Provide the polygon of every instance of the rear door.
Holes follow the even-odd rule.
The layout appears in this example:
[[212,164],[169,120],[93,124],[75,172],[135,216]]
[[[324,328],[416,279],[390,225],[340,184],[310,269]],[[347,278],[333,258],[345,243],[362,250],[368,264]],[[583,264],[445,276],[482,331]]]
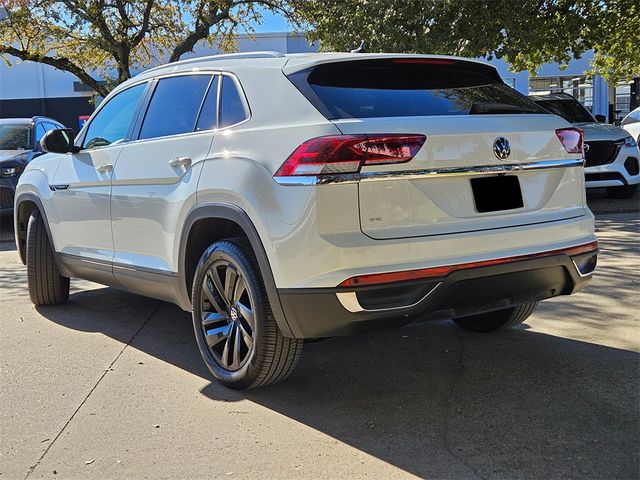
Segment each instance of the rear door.
[[292,77],[297,86],[304,80],[307,86],[300,89],[345,134],[426,134],[426,142],[409,163],[363,166],[359,186],[361,231],[374,238],[385,239],[466,232],[552,221],[584,215],[582,153],[567,153],[555,130],[570,127],[562,119],[548,114],[525,97],[503,83],[493,68],[479,63],[445,59],[404,57],[396,59],[350,61],[321,65]]

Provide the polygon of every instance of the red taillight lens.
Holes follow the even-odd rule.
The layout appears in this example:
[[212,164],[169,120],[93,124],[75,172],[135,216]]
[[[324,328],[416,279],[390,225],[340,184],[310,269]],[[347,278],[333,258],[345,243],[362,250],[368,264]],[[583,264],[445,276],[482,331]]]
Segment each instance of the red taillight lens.
[[559,139],[564,147],[567,153],[576,153],[583,154],[583,143],[584,135],[582,130],[577,128],[567,128],[565,129],[560,129],[556,130],[556,134]]
[[426,140],[426,136],[422,135],[339,135],[314,138],[303,143],[293,152],[276,173],[275,176],[321,175],[359,172],[363,165],[377,165],[408,162],[414,157]]

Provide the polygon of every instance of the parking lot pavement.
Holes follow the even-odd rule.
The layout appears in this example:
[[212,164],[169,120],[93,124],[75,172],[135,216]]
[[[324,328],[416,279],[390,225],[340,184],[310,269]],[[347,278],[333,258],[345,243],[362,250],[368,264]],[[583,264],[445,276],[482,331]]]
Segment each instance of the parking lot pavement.
[[639,473],[640,331],[638,307],[640,216],[636,213],[603,216],[598,222],[601,250],[598,273],[584,292],[543,303],[531,319],[520,328],[491,335],[466,333],[449,322],[414,325],[403,329],[306,345],[299,367],[286,383],[247,393],[233,392],[212,382],[197,353],[189,315],[171,305],[82,281],[74,281],[70,302],[62,307],[32,307],[25,286],[25,270],[8,242],[0,250],[0,478],[221,478],[391,478],[415,476],[431,478],[637,478]]

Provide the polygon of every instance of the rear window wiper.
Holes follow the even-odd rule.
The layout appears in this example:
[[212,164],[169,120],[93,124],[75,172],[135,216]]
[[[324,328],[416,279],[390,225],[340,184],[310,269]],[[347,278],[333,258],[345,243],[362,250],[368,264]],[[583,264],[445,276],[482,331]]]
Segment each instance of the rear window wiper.
[[543,111],[536,109],[513,105],[512,104],[494,103],[489,103],[476,102],[472,106],[468,114],[500,114],[523,113],[544,113]]

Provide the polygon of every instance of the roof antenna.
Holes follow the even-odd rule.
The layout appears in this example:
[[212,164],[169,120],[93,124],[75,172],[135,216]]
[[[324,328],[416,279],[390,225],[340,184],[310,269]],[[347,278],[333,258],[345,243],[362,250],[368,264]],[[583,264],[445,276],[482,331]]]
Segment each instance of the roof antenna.
[[361,40],[361,42],[358,48],[350,51],[350,53],[366,53],[366,48],[365,41],[363,40]]

